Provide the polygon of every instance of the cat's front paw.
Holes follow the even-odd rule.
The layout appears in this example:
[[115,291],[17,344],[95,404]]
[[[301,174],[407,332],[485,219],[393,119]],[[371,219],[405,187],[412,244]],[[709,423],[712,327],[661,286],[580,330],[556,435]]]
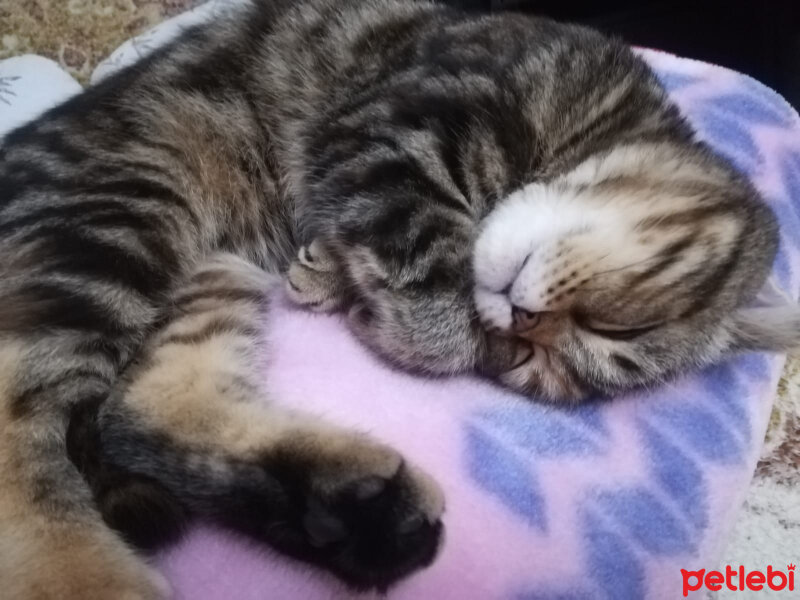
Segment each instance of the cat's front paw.
[[405,462],[397,452],[364,436],[353,434],[343,434],[330,439],[300,436],[287,441],[271,457],[267,470],[283,484],[290,505],[296,507],[280,522],[270,526],[271,543],[288,554],[324,567],[356,589],[387,589],[393,582],[432,563],[440,546],[443,528],[441,518],[444,508],[443,496],[439,487],[428,475]]
[[335,259],[324,247],[319,241],[315,240],[307,246],[301,246],[297,256],[291,263],[287,273],[287,294],[292,301],[313,311],[326,312],[335,310],[343,304],[346,298],[346,287],[344,278]]

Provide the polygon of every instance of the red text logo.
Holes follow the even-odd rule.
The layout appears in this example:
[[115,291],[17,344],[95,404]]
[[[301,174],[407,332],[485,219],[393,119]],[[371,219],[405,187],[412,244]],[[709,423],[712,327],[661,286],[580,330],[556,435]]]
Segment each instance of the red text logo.
[[786,571],[778,570],[769,565],[766,572],[756,570],[747,572],[743,566],[739,566],[738,570],[734,570],[731,566],[727,566],[724,574],[720,571],[713,570],[708,572],[704,569],[693,571],[681,570],[683,581],[683,596],[687,598],[689,591],[696,591],[703,587],[711,591],[720,591],[724,584],[728,590],[735,591],[751,590],[756,591],[766,588],[777,591],[785,590],[794,591],[795,587],[794,575],[795,571],[795,564],[788,564]]

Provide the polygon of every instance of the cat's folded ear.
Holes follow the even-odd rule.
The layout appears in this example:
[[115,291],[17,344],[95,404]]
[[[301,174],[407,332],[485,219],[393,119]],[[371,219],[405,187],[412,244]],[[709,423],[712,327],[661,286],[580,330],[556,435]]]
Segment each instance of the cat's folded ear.
[[786,352],[800,349],[800,305],[787,303],[779,305],[738,309],[733,316],[731,331],[733,338],[732,349],[740,351],[756,350],[761,351]]

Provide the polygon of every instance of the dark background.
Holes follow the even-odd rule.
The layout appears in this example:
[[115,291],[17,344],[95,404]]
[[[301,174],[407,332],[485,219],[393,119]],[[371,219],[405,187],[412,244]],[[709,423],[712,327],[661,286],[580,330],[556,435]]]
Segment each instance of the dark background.
[[781,93],[795,108],[800,109],[800,0],[603,0],[587,1],[565,0],[443,0],[450,4],[477,10],[516,10],[589,25],[609,33],[617,34],[633,45],[664,50],[675,54],[725,66],[750,75]]

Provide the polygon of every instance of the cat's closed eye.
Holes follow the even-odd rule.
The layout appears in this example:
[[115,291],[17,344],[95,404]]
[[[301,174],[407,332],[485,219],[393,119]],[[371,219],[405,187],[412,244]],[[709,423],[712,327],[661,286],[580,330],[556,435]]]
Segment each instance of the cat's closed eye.
[[632,340],[655,330],[660,327],[663,323],[658,322],[632,326],[618,324],[606,323],[590,319],[583,319],[580,324],[583,329],[593,334],[610,340],[619,341],[625,341]]

